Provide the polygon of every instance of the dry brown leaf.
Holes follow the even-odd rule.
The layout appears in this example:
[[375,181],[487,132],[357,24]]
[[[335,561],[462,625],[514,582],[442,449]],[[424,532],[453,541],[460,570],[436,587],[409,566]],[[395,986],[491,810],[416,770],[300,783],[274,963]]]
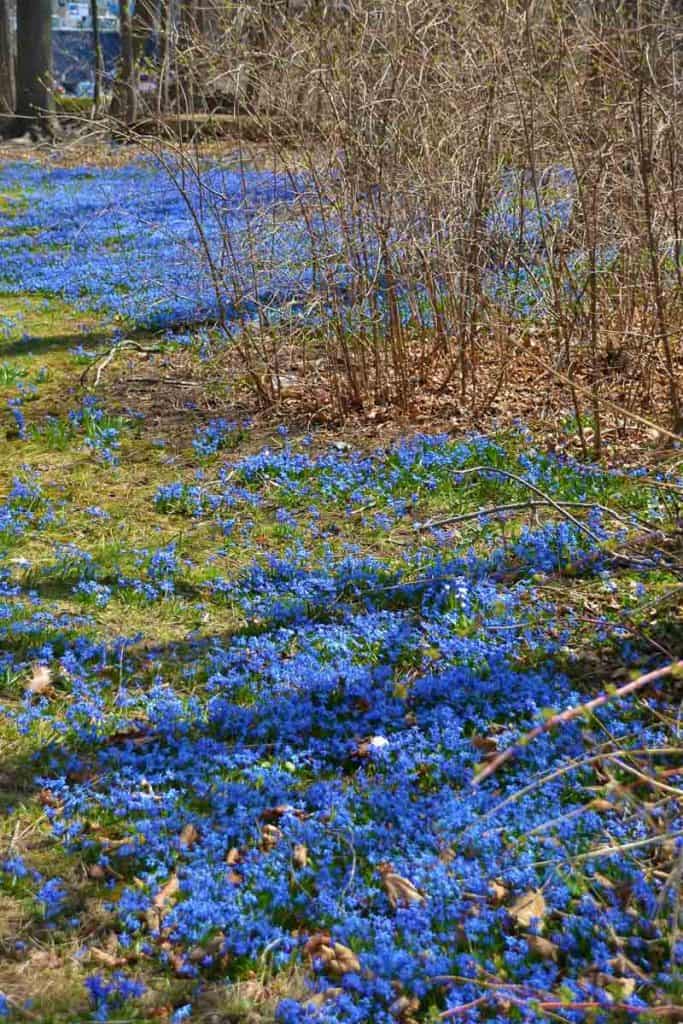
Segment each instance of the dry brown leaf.
[[595,798],[590,803],[590,808],[599,812],[608,812],[614,810],[614,804],[603,798]]
[[353,972],[360,972],[360,963],[354,952],[349,948],[340,943],[332,942],[328,933],[317,933],[310,937],[304,948],[306,954],[312,958],[320,959],[329,973],[340,975]]
[[267,822],[279,821],[284,815],[289,814],[301,820],[307,817],[305,812],[289,804],[281,804],[270,808],[266,808],[260,815],[260,819]]
[[238,885],[242,883],[243,879],[241,875],[237,872],[230,870],[227,875],[227,879],[230,883],[234,885]]
[[191,823],[187,823],[180,832],[179,841],[181,846],[189,849],[195,844],[199,837],[199,833],[195,826]]
[[262,847],[267,851],[275,847],[282,837],[282,832],[278,827],[271,824],[265,824],[262,830]]
[[330,936],[328,932],[319,932],[311,935],[308,939],[304,947],[304,953],[310,957],[314,957],[322,946],[330,944]]
[[169,1003],[146,1010],[150,1018],[156,1021],[160,1021],[165,1022],[169,1020],[173,1012],[173,1008]]
[[498,753],[498,745],[495,739],[489,736],[473,735],[470,739],[473,746],[479,751],[486,755]]
[[489,889],[493,902],[497,904],[504,902],[509,894],[509,890],[501,883],[495,880],[494,880],[489,883]]
[[169,957],[169,961],[170,965],[176,974],[180,976],[183,972],[185,967],[185,959],[182,953],[178,952],[172,952]]
[[154,898],[154,907],[160,910],[164,908],[169,899],[179,891],[179,881],[177,876],[174,872],[158,892]]
[[128,962],[125,957],[117,956],[102,949],[95,947],[90,947],[89,954],[92,961],[104,967],[113,968],[119,967],[124,965]]
[[303,1005],[318,1009],[322,1008],[326,1002],[336,998],[343,993],[343,989],[340,987],[330,987],[324,991],[313,995],[304,1001]]
[[62,801],[54,794],[49,790],[43,787],[38,794],[38,799],[41,804],[55,809],[62,809]]
[[360,972],[360,963],[354,952],[349,948],[340,943],[335,942],[332,947],[322,947],[320,955],[329,971],[334,974],[342,975],[348,973],[355,973]]
[[518,898],[508,910],[509,915],[522,927],[528,928],[533,920],[542,922],[545,916],[547,908],[543,893],[539,890],[531,890]]
[[420,1009],[420,1001],[416,998],[405,995],[401,995],[390,1005],[389,1010],[390,1014],[395,1017],[404,1020]]
[[49,666],[38,664],[33,666],[31,677],[27,684],[26,689],[29,692],[36,695],[45,695],[52,692],[52,674]]
[[240,850],[236,847],[231,847],[228,852],[226,856],[226,863],[231,866],[232,866],[240,862],[241,858],[241,854]]
[[308,860],[308,851],[306,845],[298,843],[294,845],[292,858],[294,866],[297,868],[303,868],[307,866]]
[[527,945],[532,952],[544,959],[549,959],[554,961],[558,960],[560,951],[559,947],[551,941],[538,935],[531,934],[527,936]]
[[37,970],[59,970],[63,972],[65,968],[64,960],[53,950],[33,949],[28,955],[28,960],[32,971]]
[[411,881],[390,870],[382,870],[382,876],[385,888],[390,902],[393,907],[403,904],[408,904],[412,902],[423,902],[426,898],[414,885]]

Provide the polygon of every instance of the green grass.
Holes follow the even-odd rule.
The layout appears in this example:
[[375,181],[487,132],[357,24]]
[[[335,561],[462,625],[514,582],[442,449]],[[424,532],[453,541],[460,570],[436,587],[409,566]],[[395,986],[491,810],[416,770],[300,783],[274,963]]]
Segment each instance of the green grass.
[[[67,413],[83,399],[79,380],[84,360],[68,352],[77,343],[103,349],[111,338],[112,327],[50,298],[1,297],[0,314],[17,323],[16,330],[0,337],[0,401],[2,405],[3,457],[0,463],[0,495],[6,493],[15,477],[37,474],[55,515],[47,530],[30,531],[15,543],[8,539],[8,562],[14,581],[48,601],[52,611],[91,615],[91,634],[105,640],[117,635],[153,637],[156,644],[247,629],[247,623],[228,595],[211,595],[210,585],[217,577],[233,577],[266,552],[283,555],[292,541],[292,528],[278,521],[274,512],[284,506],[295,515],[305,511],[306,500],[273,491],[273,500],[258,509],[235,512],[235,533],[225,538],[213,516],[189,517],[182,506],[162,511],[154,506],[156,488],[182,478],[192,485],[200,468],[208,490],[222,462],[264,443],[282,444],[274,429],[235,438],[235,450],[201,461],[191,447],[192,429],[178,430],[176,418],[135,421],[125,409],[126,401],[108,378],[101,391],[108,419],[74,430]],[[98,880],[89,876],[88,864],[67,854],[51,836],[46,810],[30,781],[53,736],[47,724],[28,740],[5,723],[0,728],[3,762],[0,771],[0,857],[16,851],[48,877],[59,875],[68,882],[75,924],[69,931],[50,930],[28,886],[0,889],[0,989],[18,1005],[31,998],[30,1019],[56,1024],[91,1020],[82,980],[96,969],[106,973],[121,954]],[[679,652],[683,647],[681,615],[651,616],[675,582],[668,572],[650,573],[645,606],[635,590],[642,577],[629,569],[619,574],[616,593],[599,579],[575,579],[569,566],[565,574],[542,583],[550,598],[579,615],[579,623],[566,650],[567,666],[586,687],[616,652],[595,651],[593,619],[607,613],[647,647],[648,641]],[[416,539],[411,523],[528,499],[528,491],[513,482],[471,476],[464,485],[444,476],[432,487],[421,487],[407,520],[388,532],[373,525],[373,516],[386,508],[386,499],[376,493],[371,508],[349,517],[333,496],[321,504],[326,537],[306,536],[312,562],[353,542],[363,553],[384,559],[388,580]],[[281,996],[303,993],[301,973],[285,971],[273,979],[266,964],[250,965],[236,985],[209,984],[191,1018],[200,1021],[267,1022]],[[105,608],[72,592],[82,575],[83,555],[59,549],[70,544],[92,558],[92,576],[105,585],[135,574],[150,552],[172,542],[191,565],[183,569],[174,596],[151,602],[118,584]],[[661,492],[619,474],[587,487],[573,472],[557,469],[564,501],[591,500],[648,518],[655,507],[672,521],[680,514],[680,499],[672,492],[664,508]],[[167,1021],[168,1010],[188,997],[194,985],[140,958],[133,968],[150,988],[143,1011],[120,1011],[122,1021]],[[538,513],[522,510],[514,519],[483,528],[475,519],[460,524],[453,536],[453,547],[482,549],[501,538],[511,543]],[[82,442],[108,425],[123,431],[119,466],[104,465]],[[36,391],[24,405],[29,436],[24,442],[15,437],[5,403],[29,382]],[[0,695],[6,706],[18,705],[25,679],[0,679]],[[508,439],[507,450],[490,464],[503,468],[526,442]],[[103,951],[101,962],[78,959],[78,948],[85,942]],[[410,500],[417,482],[406,473],[394,493]],[[164,664],[165,678],[181,681],[181,663]],[[409,685],[410,664],[397,666],[397,687]],[[132,694],[144,698],[146,676],[129,682]],[[55,699],[67,707],[67,690],[55,681]],[[113,825],[103,820],[86,823],[100,833]],[[253,520],[249,542],[242,540],[240,527]],[[107,518],[94,518],[88,508],[101,507]],[[463,619],[465,633],[473,624]],[[372,652],[358,652],[366,661]]]

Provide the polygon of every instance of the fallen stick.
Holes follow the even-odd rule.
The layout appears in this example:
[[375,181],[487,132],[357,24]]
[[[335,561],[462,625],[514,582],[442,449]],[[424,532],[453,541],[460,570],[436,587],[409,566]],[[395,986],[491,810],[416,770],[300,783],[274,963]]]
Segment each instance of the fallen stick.
[[526,488],[539,497],[546,504],[552,507],[561,515],[572,523],[578,530],[586,535],[598,545],[602,543],[601,538],[578,519],[563,505],[530,481],[507,470],[483,465],[455,470],[454,474],[455,478],[473,475],[482,475],[491,474],[508,479]]
[[472,779],[472,785],[477,785],[495,773],[499,768],[540,735],[596,709],[615,699],[627,696],[654,681],[667,676],[678,676],[683,674],[683,660],[680,660],[641,676],[610,693],[603,694],[583,704],[568,708],[527,732],[518,742],[500,753]]
[[[597,510],[612,517],[627,526],[633,525],[623,515],[608,507],[596,502],[571,502],[559,501],[555,503],[545,499],[515,502],[481,509],[415,524],[414,528],[420,532],[481,518],[517,511],[521,511],[549,507],[558,507],[562,509]],[[644,530],[650,533],[657,533],[652,528],[638,521],[638,525]]]
[[156,346],[145,346],[131,339],[123,339],[115,344],[103,355],[98,356],[91,364],[87,366],[81,375],[81,384],[85,386],[90,371],[94,369],[95,373],[94,388],[99,385],[102,373],[105,369],[119,352],[125,349],[130,349],[145,354],[157,354],[163,352],[163,348]]

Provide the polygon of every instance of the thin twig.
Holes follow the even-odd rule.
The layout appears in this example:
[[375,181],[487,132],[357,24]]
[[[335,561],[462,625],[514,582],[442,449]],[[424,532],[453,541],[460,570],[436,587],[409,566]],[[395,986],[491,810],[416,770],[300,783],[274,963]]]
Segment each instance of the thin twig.
[[86,385],[90,370],[95,369],[95,378],[93,386],[97,387],[100,382],[102,373],[120,351],[127,348],[146,354],[151,354],[160,353],[164,350],[158,346],[145,346],[131,339],[123,339],[111,347],[104,355],[99,357],[91,364],[87,366],[81,375],[81,384]]
[[[616,751],[612,750],[599,753],[582,758],[577,758],[566,764],[542,775],[510,795],[488,810],[471,824],[465,827],[464,831],[471,829],[474,824],[494,816],[507,806],[538,788],[568,773],[610,758],[616,753],[624,754],[624,751]],[[676,746],[665,746],[667,747],[644,748],[638,748],[627,750],[628,756],[663,756],[675,754],[681,756],[681,748]]]
[[[573,508],[587,510],[598,510],[629,526],[633,525],[620,513],[599,503],[579,502],[568,502],[562,501],[554,503],[544,499],[522,502],[515,502],[461,514],[414,524],[414,529],[421,532],[437,527],[447,526],[480,518],[515,511],[520,511],[556,505],[562,509]],[[644,530],[653,534],[658,532],[645,524],[638,521],[638,526]]]
[[567,709],[535,727],[524,735],[518,742],[500,753],[471,780],[474,786],[479,784],[494,773],[524,747],[541,735],[559,725],[563,725],[576,718],[587,714],[613,700],[627,696],[652,682],[664,677],[672,675],[677,676],[683,672],[683,659],[641,676],[610,693],[602,694],[590,701]]
[[683,790],[665,784],[658,780],[621,761],[618,757],[613,756],[608,759],[623,770],[629,772],[650,786],[661,790],[677,797],[683,800]]
[[601,545],[602,541],[600,537],[573,515],[557,501],[530,481],[507,470],[483,465],[461,469],[455,471],[456,477],[487,474],[492,474],[506,478],[526,488],[543,500],[544,503],[551,506],[565,518],[569,520],[579,531],[587,535],[594,543]]
[[[600,847],[580,854],[562,858],[567,864],[574,864],[601,857],[624,853],[633,850],[670,842],[683,837],[683,829],[672,832],[667,832],[626,843]],[[542,867],[555,864],[555,860],[546,860],[534,862],[531,867]]]

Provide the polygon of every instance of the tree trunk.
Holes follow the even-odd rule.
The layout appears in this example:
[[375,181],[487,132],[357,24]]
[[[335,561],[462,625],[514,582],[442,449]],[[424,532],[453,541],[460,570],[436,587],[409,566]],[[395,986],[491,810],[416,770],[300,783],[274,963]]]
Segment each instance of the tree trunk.
[[119,0],[119,11],[121,50],[121,58],[113,93],[111,108],[111,115],[129,124],[135,122],[137,107],[137,99],[131,13],[130,8],[130,0]]
[[150,104],[154,102],[154,97],[147,91],[141,90],[140,77],[140,71],[144,69],[146,58],[150,55],[146,44],[153,42],[156,25],[156,0],[136,0],[134,12],[132,18],[132,40],[137,102],[138,108],[143,107],[148,114]]
[[157,117],[168,110],[169,98],[170,43],[171,27],[171,0],[160,0],[159,19],[158,87],[157,92]]
[[98,8],[97,0],[90,0],[90,10],[91,14],[94,66],[93,114],[96,116],[100,113],[102,97],[102,91],[104,75],[104,66],[103,55],[99,31]]
[[13,114],[15,109],[14,51],[10,23],[10,5],[9,0],[0,0],[0,114]]
[[179,112],[194,113],[196,104],[195,89],[195,78],[193,66],[193,50],[196,43],[197,29],[197,23],[196,0],[180,0],[178,46],[176,56],[177,65],[176,80],[177,103]]
[[52,0],[21,0],[17,5],[16,117],[6,131],[6,135],[17,136],[36,131],[54,136],[57,130],[52,82]]
[[144,59],[146,43],[153,37],[156,20],[156,0],[136,0],[134,13],[132,19],[132,27],[133,49],[136,66]]

